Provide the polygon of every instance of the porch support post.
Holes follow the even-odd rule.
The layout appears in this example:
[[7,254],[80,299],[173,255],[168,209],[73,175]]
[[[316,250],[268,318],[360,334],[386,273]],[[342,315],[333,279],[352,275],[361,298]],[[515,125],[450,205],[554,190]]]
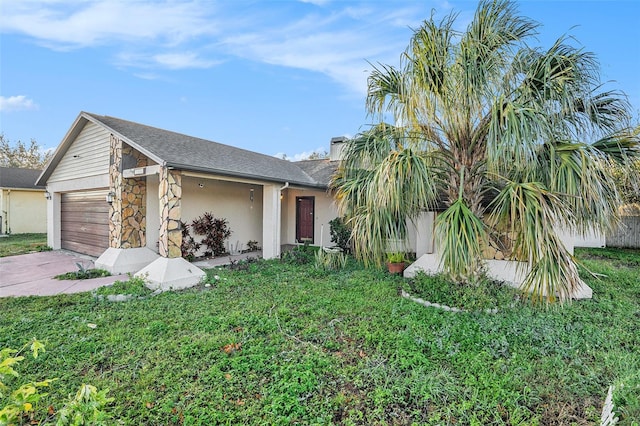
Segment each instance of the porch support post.
[[112,134],[110,140],[109,190],[112,201],[109,207],[109,246],[94,263],[96,268],[105,269],[113,274],[130,273],[137,271],[154,261],[159,256],[146,246],[146,176],[126,178],[123,175],[123,169],[133,166],[145,167],[148,163],[147,157],[137,151]]
[[181,175],[179,171],[170,170],[166,167],[162,167],[160,171],[159,180],[159,200],[160,220],[159,243],[159,252],[160,256],[168,258],[181,258],[182,230],[180,226],[181,216],[181,197],[182,193],[181,184]]
[[113,195],[112,201],[109,207],[109,247],[118,249],[122,246],[121,242],[122,232],[122,175],[121,171],[122,167],[122,141],[112,134],[110,137],[110,155],[109,178],[109,190]]
[[143,278],[147,287],[154,290],[174,290],[188,288],[198,284],[206,277],[205,272],[181,257],[182,231],[180,224],[181,220],[182,176],[180,171],[170,169],[163,165],[159,172],[159,187],[158,191],[160,219],[159,240],[159,251],[160,257],[138,272],[136,276]]
[[148,161],[146,157],[121,141],[117,136],[111,135],[110,140],[110,165],[109,170],[110,192],[114,194],[109,209],[109,248],[121,249],[146,247],[146,180],[145,176],[127,178],[123,178],[123,169],[127,163],[139,167],[147,166]]
[[263,259],[280,258],[281,234],[281,212],[280,189],[277,185],[263,185],[263,192]]
[[47,189],[51,195],[51,199],[47,201],[47,242],[48,246],[54,249],[61,249],[61,216],[60,212],[61,206],[61,193],[57,192],[54,192],[47,187]]

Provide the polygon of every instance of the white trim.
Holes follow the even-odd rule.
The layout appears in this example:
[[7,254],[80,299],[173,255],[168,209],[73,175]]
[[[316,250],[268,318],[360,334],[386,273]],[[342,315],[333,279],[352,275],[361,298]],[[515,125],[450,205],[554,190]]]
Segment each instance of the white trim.
[[147,166],[128,169],[123,170],[123,178],[133,178],[159,174],[161,167],[160,165],[150,165],[152,166]]

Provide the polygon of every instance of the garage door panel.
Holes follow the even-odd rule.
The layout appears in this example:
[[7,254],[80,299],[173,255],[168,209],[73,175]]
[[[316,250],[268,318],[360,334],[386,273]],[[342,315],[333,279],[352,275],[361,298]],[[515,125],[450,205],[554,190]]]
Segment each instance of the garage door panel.
[[[76,212],[80,210],[84,212],[88,212],[97,213],[103,214],[108,213],[108,207],[100,206],[96,205],[93,203],[65,203],[61,205],[61,212]],[[105,204],[107,203],[103,202]]]
[[84,244],[70,241],[66,241],[62,246],[62,248],[76,252],[89,255],[89,256],[98,257],[104,252],[104,249],[98,248],[96,246],[88,244]]
[[102,212],[89,212],[85,213],[80,211],[71,211],[67,212],[63,212],[63,218],[62,222],[66,222],[70,225],[74,223],[78,223],[91,224],[97,223],[101,224],[108,213]]
[[107,190],[98,190],[96,191],[62,194],[61,203],[61,246],[66,249],[95,256],[102,254],[108,248],[109,228],[108,224],[109,206],[105,200]]
[[65,230],[61,232],[61,238],[65,240],[81,241],[85,243],[89,243],[92,241],[94,241],[96,236],[108,238],[109,235],[108,232],[103,229],[97,229],[93,229],[81,230]]

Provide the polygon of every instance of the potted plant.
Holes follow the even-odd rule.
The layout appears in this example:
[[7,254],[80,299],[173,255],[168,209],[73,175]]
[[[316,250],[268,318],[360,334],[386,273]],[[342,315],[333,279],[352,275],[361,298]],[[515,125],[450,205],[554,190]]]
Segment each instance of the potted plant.
[[387,266],[390,273],[395,274],[401,274],[404,270],[406,266],[405,259],[405,254],[402,252],[391,252],[387,254]]

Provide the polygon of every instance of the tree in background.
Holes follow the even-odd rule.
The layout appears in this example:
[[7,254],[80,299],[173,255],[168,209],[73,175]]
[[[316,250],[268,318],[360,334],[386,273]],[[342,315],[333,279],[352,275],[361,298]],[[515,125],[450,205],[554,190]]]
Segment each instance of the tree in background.
[[[510,258],[529,262],[530,270],[522,286],[533,294],[534,300],[567,301],[581,283],[575,261],[557,234],[558,226],[581,234],[593,229],[604,232],[616,224],[621,197],[612,174],[615,164],[624,164],[638,152],[640,128],[632,129],[626,96],[620,92],[602,90],[599,78],[599,66],[593,54],[571,46],[566,37],[558,39],[548,50],[530,47],[529,41],[537,34],[538,24],[518,14],[515,2],[500,0],[479,2],[474,18],[463,33],[455,29],[456,14],[450,14],[438,23],[432,17],[415,30],[398,68],[380,63],[368,77],[367,112],[381,122],[356,137],[345,147],[343,163],[332,181],[341,214],[346,215],[353,232],[356,256],[381,264],[388,240],[406,237],[406,219],[415,220],[422,211],[443,209],[436,222],[436,236],[443,269],[455,281],[477,283],[484,266],[483,254],[490,241],[509,236]],[[395,125],[384,124],[385,115],[392,115]]]
[[623,201],[625,205],[635,204],[640,207],[640,159],[627,164],[618,166],[614,169],[613,173],[618,189],[619,190]]
[[19,140],[13,144],[3,136],[5,135],[0,133],[0,166],[5,167],[11,167],[33,169],[43,169],[53,154],[51,151],[44,152],[33,138],[28,146]]

